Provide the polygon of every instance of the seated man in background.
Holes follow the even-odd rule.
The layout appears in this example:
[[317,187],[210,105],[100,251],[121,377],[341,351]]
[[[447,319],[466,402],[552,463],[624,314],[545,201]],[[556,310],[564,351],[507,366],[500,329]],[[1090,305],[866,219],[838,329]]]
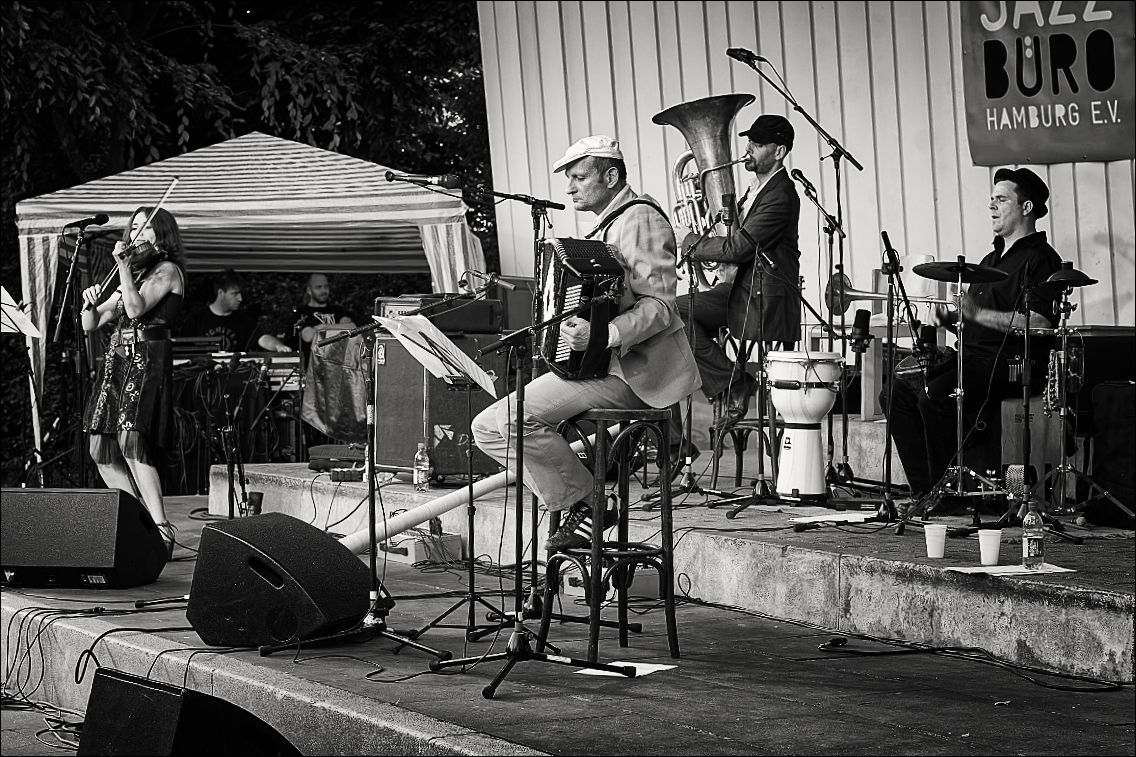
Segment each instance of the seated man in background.
[[179,336],[221,337],[221,350],[233,352],[264,351],[289,352],[294,351],[287,344],[277,337],[262,330],[255,319],[239,310],[242,302],[243,279],[231,268],[219,273],[214,280],[214,301],[207,306],[193,313],[184,319]]
[[328,279],[324,274],[314,273],[309,277],[305,290],[306,302],[295,310],[299,319],[296,324],[300,331],[300,345],[305,356],[310,354],[312,343],[318,332],[317,327],[324,324],[342,324],[350,328],[354,328],[354,323],[343,307],[337,305],[329,304],[330,290]]

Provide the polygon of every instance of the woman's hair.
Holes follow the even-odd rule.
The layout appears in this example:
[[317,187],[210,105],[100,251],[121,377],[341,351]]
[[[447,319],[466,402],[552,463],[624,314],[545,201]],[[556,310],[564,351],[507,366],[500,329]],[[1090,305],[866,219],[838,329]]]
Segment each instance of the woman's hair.
[[[149,224],[155,233],[155,245],[168,255],[168,259],[172,261],[184,272],[186,267],[185,262],[186,255],[182,242],[178,225],[174,216],[163,208],[159,208]],[[149,216],[154,208],[147,206],[141,206],[131,216],[130,221],[124,233],[123,242],[129,241],[132,226],[135,218],[141,214],[144,218]]]

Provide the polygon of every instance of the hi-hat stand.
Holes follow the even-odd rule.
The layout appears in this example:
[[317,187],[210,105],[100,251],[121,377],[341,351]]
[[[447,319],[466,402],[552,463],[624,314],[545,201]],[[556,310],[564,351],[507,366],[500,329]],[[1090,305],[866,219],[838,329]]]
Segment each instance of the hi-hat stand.
[[[635,667],[612,665],[556,655],[534,652],[529,638],[533,633],[524,627],[525,617],[536,608],[525,609],[523,565],[524,555],[524,478],[523,474],[524,432],[525,369],[531,349],[531,340],[535,333],[578,314],[601,302],[603,298],[596,298],[578,307],[568,310],[548,320],[513,332],[480,350],[479,355],[513,348],[516,377],[516,411],[514,441],[516,451],[515,466],[516,498],[514,588],[513,630],[507,642],[505,652],[457,659],[431,661],[430,669],[435,672],[449,667],[470,665],[489,661],[506,660],[505,664],[491,682],[481,691],[484,698],[492,698],[497,688],[515,665],[521,662],[537,661],[610,672],[631,677],[635,675]],[[514,195],[481,189],[481,193],[522,201],[530,206],[533,222],[535,259],[539,259],[539,244],[549,208],[563,209],[564,205],[523,195]],[[534,574],[536,559],[537,508],[535,501],[532,508],[532,539]]]
[[[297,648],[301,645],[318,644],[356,636],[364,632],[372,638],[376,636],[399,642],[400,646],[409,646],[444,660],[452,656],[450,652],[436,650],[388,630],[386,618],[395,603],[389,592],[379,578],[377,559],[378,547],[376,535],[377,517],[374,448],[376,437],[376,422],[373,359],[373,334],[361,340],[361,358],[360,363],[363,367],[366,393],[367,440],[365,446],[365,476],[368,486],[368,512],[369,566],[371,574],[371,585],[369,593],[369,608],[365,616],[353,627],[340,632],[321,637],[277,645],[260,646],[259,652],[262,657],[284,649]],[[372,324],[365,328],[372,330],[380,324]],[[321,347],[332,340],[321,341]]]
[[[969,478],[984,488],[979,496],[996,496],[1005,493],[996,482],[966,467],[964,459],[965,429],[963,376],[964,372],[964,344],[965,320],[962,313],[963,283],[993,282],[1005,279],[1007,274],[1002,270],[966,263],[965,256],[959,255],[956,263],[938,262],[920,264],[913,269],[916,274],[937,280],[952,281],[955,285],[955,296],[957,312],[956,387],[952,395],[956,401],[956,435],[957,447],[954,459],[957,463],[949,467],[927,496],[908,511],[896,531],[897,535],[902,535],[905,522],[916,525],[915,516],[922,515],[932,501],[941,496],[965,497]],[[1001,526],[981,523],[980,508],[976,505],[972,508],[973,516],[970,534],[982,528],[996,528]],[[966,535],[963,529],[957,529],[950,535]],[[1028,365],[1028,354],[1024,357]]]

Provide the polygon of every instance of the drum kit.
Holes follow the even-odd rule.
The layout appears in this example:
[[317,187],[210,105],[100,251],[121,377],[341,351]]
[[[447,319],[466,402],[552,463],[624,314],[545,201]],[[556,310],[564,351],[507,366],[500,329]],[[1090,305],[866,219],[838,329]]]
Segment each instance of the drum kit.
[[[820,422],[834,407],[844,372],[844,357],[834,352],[770,352],[765,358],[766,378],[772,404],[784,419],[777,469],[776,490],[781,496],[805,501],[826,499],[826,484]],[[1059,346],[1051,352],[1045,393],[1046,413],[1060,412],[1064,434],[1068,413],[1066,403],[1067,393],[1079,391],[1083,364],[1082,349],[1069,343],[1069,337],[1079,333],[1068,325],[1069,314],[1077,307],[1068,300],[1073,289],[1098,283],[1066,263],[1042,285],[1052,290],[1060,287],[1061,299],[1056,308],[1061,317],[1059,328],[1029,328],[1025,337],[1058,337]],[[952,396],[956,398],[958,454],[957,462],[944,476],[943,492],[963,495],[969,482],[977,483],[981,496],[1017,495],[1025,499],[1049,478],[1060,477],[1058,508],[1065,508],[1065,473],[1089,478],[1066,463],[1052,470],[1037,483],[1008,493],[996,482],[966,468],[963,461],[964,420],[963,359],[962,350],[936,350],[935,360],[955,359],[958,379]],[[960,306],[963,284],[999,282],[1007,277],[1005,271],[968,262],[961,257],[956,261],[929,262],[914,266],[913,271],[921,277],[956,284],[953,302]],[[928,367],[914,357],[896,366],[896,377],[912,379]],[[965,326],[961,318],[958,324],[960,345]],[[1028,468],[1028,425],[1027,421],[1025,451]],[[913,509],[906,517],[911,518],[919,514]]]

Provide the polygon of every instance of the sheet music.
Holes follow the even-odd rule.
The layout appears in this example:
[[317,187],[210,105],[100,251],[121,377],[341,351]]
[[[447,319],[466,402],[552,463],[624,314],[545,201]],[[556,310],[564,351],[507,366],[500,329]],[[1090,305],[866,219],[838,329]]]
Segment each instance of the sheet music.
[[469,378],[493,397],[498,398],[492,377],[463,352],[431,322],[423,315],[393,317],[373,316],[375,320],[400,341],[414,357],[436,377],[453,384],[453,379]]
[[0,287],[0,310],[2,310],[2,325],[0,329],[5,333],[22,333],[37,338],[41,338],[42,334],[31,319],[23,312],[9,293],[6,288]]

